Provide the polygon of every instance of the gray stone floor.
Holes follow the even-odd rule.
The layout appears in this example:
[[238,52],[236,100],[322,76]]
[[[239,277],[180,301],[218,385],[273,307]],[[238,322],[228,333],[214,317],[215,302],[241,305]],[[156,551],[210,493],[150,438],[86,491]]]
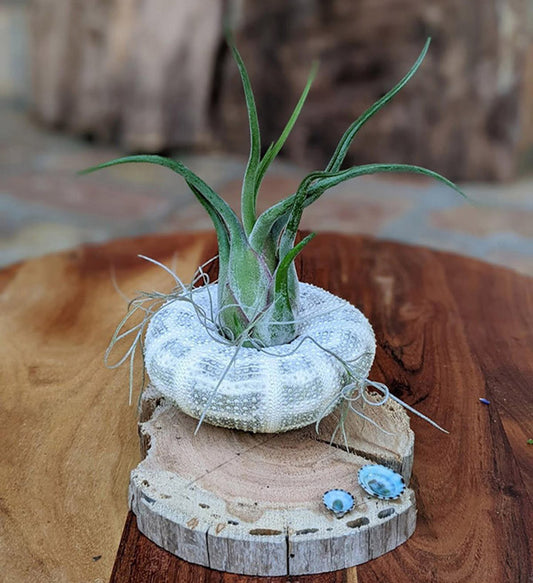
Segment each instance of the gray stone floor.
[[[141,234],[211,228],[209,219],[181,179],[166,169],[145,165],[127,165],[84,177],[77,176],[75,171],[122,154],[111,147],[91,145],[81,140],[40,128],[31,121],[22,107],[0,100],[0,265],[7,265],[24,259],[90,242],[98,242]],[[332,190],[305,212],[302,227],[323,231],[372,234],[376,236],[451,251],[507,266],[533,276],[533,175],[507,185],[464,184],[463,188],[477,204],[470,204],[438,182],[405,176],[367,177],[347,183]],[[240,183],[245,163],[245,158],[212,153],[195,155],[187,154],[180,158],[223,195],[234,207],[238,206]],[[263,208],[293,191],[307,170],[284,163],[277,163],[269,173],[259,197]]]

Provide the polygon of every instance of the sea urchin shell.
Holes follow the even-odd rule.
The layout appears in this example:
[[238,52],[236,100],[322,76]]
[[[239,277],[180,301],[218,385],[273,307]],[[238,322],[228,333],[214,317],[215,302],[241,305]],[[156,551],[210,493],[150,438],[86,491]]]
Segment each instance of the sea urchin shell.
[[[289,344],[273,346],[264,351],[242,346],[231,367],[227,368],[235,354],[236,346],[215,342],[201,322],[194,307],[188,302],[176,301],[167,303],[151,319],[145,340],[145,365],[152,384],[171,402],[187,414],[198,419],[205,412],[205,422],[223,427],[261,433],[278,433],[312,424],[330,412],[343,398],[342,389],[350,380],[341,361],[349,362],[360,383],[368,376],[375,352],[375,340],[372,328],[363,314],[345,300],[313,285],[300,283],[300,336]],[[215,287],[212,286],[211,297],[205,287],[194,291],[196,308],[208,314],[217,310]]]

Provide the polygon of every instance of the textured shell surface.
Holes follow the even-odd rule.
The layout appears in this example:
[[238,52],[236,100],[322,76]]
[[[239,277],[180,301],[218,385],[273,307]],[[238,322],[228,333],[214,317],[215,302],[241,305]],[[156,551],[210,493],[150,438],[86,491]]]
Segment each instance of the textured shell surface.
[[[375,337],[371,326],[363,314],[347,301],[313,285],[300,283],[299,336],[291,343],[270,347],[264,352],[252,347],[241,347],[235,359],[236,346],[214,340],[198,317],[198,312],[190,302],[172,301],[164,305],[151,319],[145,339],[145,365],[152,384],[169,400],[187,414],[198,419],[210,403],[204,421],[218,426],[255,432],[277,433],[309,425],[331,411],[340,401],[342,388],[349,382],[345,368],[332,353],[348,363],[363,381],[368,375],[375,353]],[[197,308],[210,316],[217,311],[216,283],[197,289],[193,293]]]
[[341,489],[333,489],[324,493],[323,498],[323,502],[326,508],[335,514],[339,518],[343,516],[348,512],[354,508],[354,499],[352,494]]
[[405,488],[405,484],[402,476],[389,468],[378,464],[371,464],[361,467],[358,473],[358,481],[362,488],[370,495],[386,500],[396,499],[402,494]]

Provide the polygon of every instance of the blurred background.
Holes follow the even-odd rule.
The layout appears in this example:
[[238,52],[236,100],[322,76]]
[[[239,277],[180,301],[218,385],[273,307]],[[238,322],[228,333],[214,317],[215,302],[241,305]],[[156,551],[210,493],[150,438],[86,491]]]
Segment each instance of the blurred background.
[[144,165],[123,166],[81,178],[75,171],[126,153],[147,152],[178,156],[237,207],[249,140],[244,101],[237,71],[223,40],[223,23],[229,20],[252,79],[265,147],[277,138],[299,97],[314,58],[321,67],[298,124],[260,192],[263,207],[291,193],[308,170],[324,168],[347,126],[403,76],[415,60],[429,35],[433,40],[425,62],[409,85],[358,134],[346,163],[399,162],[427,166],[458,182],[479,205],[471,205],[447,188],[432,181],[405,175],[361,178],[336,188],[305,212],[302,227],[366,234],[458,252],[533,274],[533,0],[269,0],[149,0],[0,0],[0,265],[89,242],[139,234],[211,227],[210,221],[180,178],[163,169]]

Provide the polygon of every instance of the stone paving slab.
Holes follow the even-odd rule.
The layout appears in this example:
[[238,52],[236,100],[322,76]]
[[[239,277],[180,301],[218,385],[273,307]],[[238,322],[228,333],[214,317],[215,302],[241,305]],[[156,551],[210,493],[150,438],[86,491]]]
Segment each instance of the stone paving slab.
[[[165,169],[147,165],[126,165],[81,178],[75,171],[124,154],[110,146],[95,146],[84,141],[41,129],[32,122],[23,109],[0,101],[0,265],[5,265],[27,258],[89,242],[99,242],[115,238],[151,233],[211,228],[210,220],[180,177]],[[477,204],[471,204],[443,185],[422,177],[388,176],[364,177],[336,187],[304,212],[302,227],[308,229],[370,234],[377,236],[454,252],[505,265],[533,276],[533,175],[508,185],[469,184],[462,187]],[[241,182],[246,158],[222,153],[189,154],[177,156],[207,181],[238,211]],[[263,209],[293,191],[308,170],[280,162],[274,165],[265,179],[259,198],[259,208]]]

